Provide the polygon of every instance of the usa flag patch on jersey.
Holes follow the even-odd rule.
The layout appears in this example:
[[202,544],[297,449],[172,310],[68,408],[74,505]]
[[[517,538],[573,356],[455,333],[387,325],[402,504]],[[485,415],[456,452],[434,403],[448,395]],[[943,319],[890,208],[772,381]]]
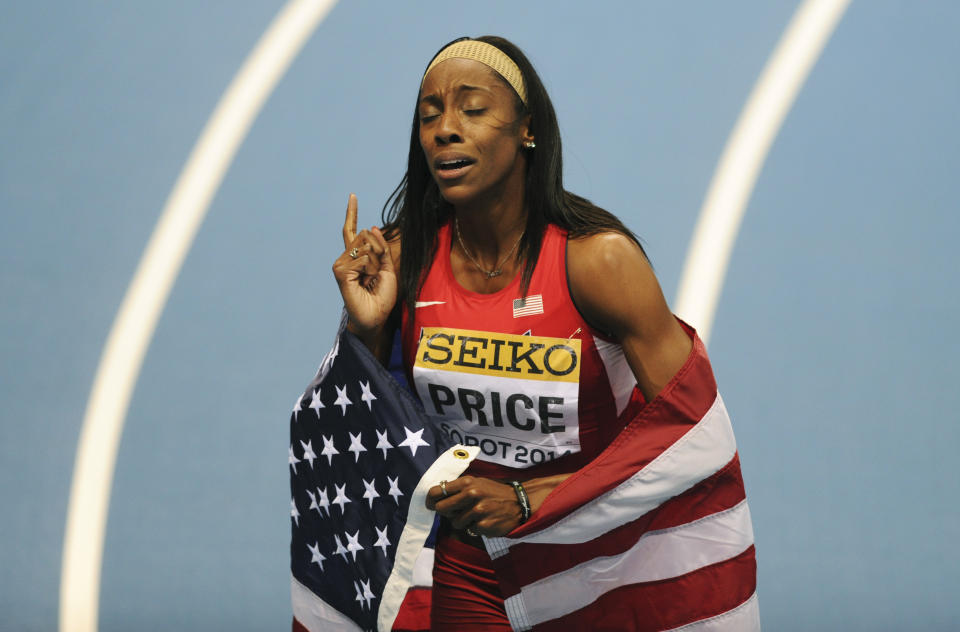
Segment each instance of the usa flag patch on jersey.
[[544,313],[542,295],[538,294],[516,299],[513,302],[513,317],[516,318]]

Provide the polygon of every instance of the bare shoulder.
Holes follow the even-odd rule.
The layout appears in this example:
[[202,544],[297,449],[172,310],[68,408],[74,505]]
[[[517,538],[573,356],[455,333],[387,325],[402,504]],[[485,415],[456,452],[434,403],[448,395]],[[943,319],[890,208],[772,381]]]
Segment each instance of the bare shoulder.
[[568,241],[567,268],[571,295],[583,315],[590,324],[614,336],[621,344],[627,360],[645,396],[650,400],[663,388],[684,362],[693,344],[670,311],[654,273],[640,246],[627,236],[619,233],[606,232]]
[[573,238],[568,241],[567,269],[571,292],[574,300],[591,322],[612,333],[621,332],[632,314],[637,315],[638,311],[658,307],[667,308],[660,288],[649,262],[638,244],[625,235],[615,232],[603,232],[583,237]]
[[639,245],[630,238],[621,233],[609,231],[568,239],[568,267],[571,273],[580,273],[588,275],[605,272],[609,274],[619,272],[637,272],[643,270],[652,274],[649,263]]

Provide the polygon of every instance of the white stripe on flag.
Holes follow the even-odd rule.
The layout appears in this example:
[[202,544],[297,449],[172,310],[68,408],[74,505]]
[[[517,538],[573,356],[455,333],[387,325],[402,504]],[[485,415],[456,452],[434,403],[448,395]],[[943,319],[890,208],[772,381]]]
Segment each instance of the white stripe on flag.
[[[419,556],[434,523],[435,511],[427,509],[425,504],[427,491],[442,480],[452,480],[458,477],[477,456],[480,451],[479,447],[458,445],[450,448],[438,457],[423,475],[411,496],[406,523],[399,539],[393,567],[385,585],[377,615],[377,629],[381,631],[389,631],[392,627],[404,598],[413,581],[414,570]],[[454,456],[454,452],[468,452],[468,458]]]
[[566,544],[573,544],[586,542],[639,517],[718,471],[730,462],[736,452],[736,444],[729,418],[721,397],[718,393],[714,403],[698,423],[645,467],[618,486],[577,509],[549,527],[520,538],[484,538],[488,553],[495,559],[507,553],[509,547],[520,542]]
[[329,630],[341,630],[345,632],[364,632],[361,628],[352,620],[341,613],[299,582],[291,573],[291,594],[293,614],[296,620],[310,631]]
[[520,616],[510,620],[515,629],[525,629],[574,612],[591,604],[608,591],[625,585],[666,580],[735,557],[754,543],[748,503],[744,499],[734,507],[677,527],[645,533],[629,550],[617,555],[595,558],[570,569],[552,575],[523,587],[520,593],[507,599],[511,603],[506,611]]
[[432,573],[436,551],[432,548],[424,547],[419,554],[415,562],[413,572],[412,586],[417,587],[432,587]]

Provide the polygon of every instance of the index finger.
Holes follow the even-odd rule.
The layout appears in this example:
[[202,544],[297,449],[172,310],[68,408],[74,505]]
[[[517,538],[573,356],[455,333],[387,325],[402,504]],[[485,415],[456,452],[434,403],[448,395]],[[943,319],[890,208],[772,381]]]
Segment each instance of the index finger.
[[357,232],[358,210],[358,204],[356,195],[352,192],[348,199],[345,222],[343,228],[343,233],[344,247],[348,249],[356,237]]

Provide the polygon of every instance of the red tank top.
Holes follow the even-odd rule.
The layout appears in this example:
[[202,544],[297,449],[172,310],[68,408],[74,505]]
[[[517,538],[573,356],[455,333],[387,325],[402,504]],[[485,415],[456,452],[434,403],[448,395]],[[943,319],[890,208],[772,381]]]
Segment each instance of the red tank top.
[[467,472],[496,479],[510,479],[523,469],[522,479],[575,471],[600,454],[644,402],[620,345],[588,326],[573,303],[568,287],[566,269],[566,232],[553,225],[548,226],[526,298],[521,296],[520,274],[505,288],[489,295],[466,290],[455,280],[450,263],[452,229],[449,222],[438,231],[438,250],[416,302],[413,323],[404,309],[402,326],[404,364],[430,419],[455,442],[479,446],[481,453]]

